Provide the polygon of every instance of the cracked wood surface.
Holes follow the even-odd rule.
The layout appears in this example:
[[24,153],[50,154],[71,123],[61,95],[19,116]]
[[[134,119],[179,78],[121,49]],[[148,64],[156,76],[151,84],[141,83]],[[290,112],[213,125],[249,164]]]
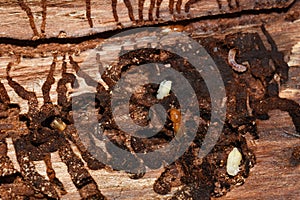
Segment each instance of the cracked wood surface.
[[[36,45],[25,45],[33,43],[27,41],[23,43],[10,42],[9,38],[31,40],[35,33],[31,28],[26,14],[19,6],[16,1],[1,1],[0,12],[1,19],[0,34],[1,39],[0,48],[0,79],[5,85],[13,102],[20,104],[25,113],[27,108],[26,102],[18,97],[7,84],[5,80],[5,67],[12,58],[12,52],[21,53],[24,57],[19,65],[13,68],[12,76],[29,90],[36,92],[38,97],[41,97],[41,86],[47,75],[52,59],[52,51],[78,53],[75,59],[81,64],[89,56],[89,49],[92,49],[103,40],[100,35],[95,38],[87,38],[83,41],[76,42],[76,37],[118,28],[113,18],[110,1],[91,2],[91,12],[94,28],[91,28],[85,16],[86,6],[84,1],[77,2],[73,1],[51,1],[47,10],[47,20],[45,32],[45,37],[57,37],[60,31],[65,31],[68,37],[75,37],[74,41],[69,39],[70,44],[65,44],[62,40],[40,42],[32,41]],[[286,113],[278,111],[272,111],[270,121],[258,121],[260,138],[248,145],[256,151],[257,163],[251,172],[244,185],[235,187],[230,193],[218,199],[296,199],[300,197],[300,166],[291,166],[289,159],[294,147],[300,146],[300,139],[292,136],[288,133],[294,133],[293,125],[290,118]],[[283,12],[278,11],[250,12],[240,15],[227,17],[221,16],[215,18],[199,19],[191,21],[177,22],[171,25],[160,25],[165,28],[179,29],[186,32],[194,38],[210,36],[223,37],[224,34],[241,31],[258,31],[261,24],[265,23],[266,27],[278,46],[279,51],[283,51],[290,67],[289,80],[281,89],[281,97],[290,98],[300,103],[300,34],[300,22],[299,18],[300,2],[295,2],[291,7]],[[93,171],[89,170],[97,182],[101,191],[110,199],[165,199],[170,196],[163,196],[153,193],[152,186],[155,180],[163,170],[151,171],[140,180],[130,180],[127,174],[118,172],[110,172],[103,170]],[[240,1],[240,9],[230,9],[225,5],[220,11],[216,1],[200,1],[191,8],[191,18],[209,15],[217,15],[230,12],[240,12],[240,10],[254,10],[254,1]],[[76,199],[80,197],[67,172],[66,166],[61,162],[58,154],[53,153],[54,167],[58,176],[65,186],[68,194],[62,197],[66,199]],[[42,17],[40,1],[27,1],[33,12],[33,16],[39,32]],[[119,20],[123,25],[128,27],[133,25],[129,18],[123,1],[118,1],[118,8]],[[148,23],[162,23],[173,19],[168,10],[168,1],[163,1],[161,8],[161,15],[164,20],[157,22],[145,22]],[[9,145],[9,154],[17,168],[13,146]],[[42,162],[36,162],[39,172],[45,176],[45,170]],[[265,4],[265,9],[278,6],[273,1],[269,0],[270,4]],[[146,1],[144,11],[144,18],[148,20],[148,10]],[[137,3],[135,4],[134,15],[138,20]],[[281,7],[287,7],[293,1],[286,1]],[[51,93],[54,101],[57,95],[53,89]],[[54,74],[59,78],[59,68]],[[176,14],[178,21],[182,18]],[[227,1],[221,1],[224,5]],[[136,27],[142,25],[137,23]]]

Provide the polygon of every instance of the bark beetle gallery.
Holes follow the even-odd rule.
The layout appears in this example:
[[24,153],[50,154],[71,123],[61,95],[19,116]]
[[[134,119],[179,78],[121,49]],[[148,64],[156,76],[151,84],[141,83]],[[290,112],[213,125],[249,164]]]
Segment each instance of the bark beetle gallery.
[[[150,0],[150,4],[148,12],[148,18],[149,22],[154,20],[153,15],[153,11],[156,6],[156,13],[155,11],[156,16],[156,20],[159,20],[160,16],[160,7],[162,3],[163,0]],[[173,0],[169,0],[168,3],[169,8],[169,12],[172,16],[174,13],[174,7],[176,11],[179,15],[181,13],[181,9],[183,2],[182,0],[178,0],[175,6],[175,1]],[[138,10],[139,22],[141,22],[144,20],[143,17],[143,12],[145,0],[138,0]],[[133,15],[133,11],[132,6],[130,2],[130,0],[124,0],[124,2],[128,10],[128,14],[131,21],[135,21],[135,19]],[[192,5],[202,0],[188,0],[184,5],[184,12],[189,13],[191,5]],[[112,0],[112,8],[114,17],[116,22],[118,22],[118,17],[116,7],[117,2],[116,0]],[[227,0],[228,7],[231,9],[240,7],[239,6],[239,0],[235,0],[234,4],[232,0]],[[216,1],[218,5],[219,9],[222,9],[222,4],[221,0],[216,0]],[[88,5],[90,4],[89,0],[87,0],[86,3]]]
[[[47,17],[47,8],[51,2],[47,2],[47,0],[41,0],[40,5],[42,9],[41,13],[42,17],[42,21],[40,27],[40,34],[34,20],[34,16],[29,5],[23,0],[18,0],[18,4],[23,11],[25,11],[29,21],[29,24],[34,34],[33,39],[43,38],[46,36],[45,32]],[[123,1],[128,11],[128,16],[130,20],[134,22],[141,23],[144,21],[143,16],[143,12],[145,0],[138,0],[138,20],[135,20],[134,14],[134,10],[130,0],[125,0]],[[160,20],[160,7],[163,0],[150,0],[150,4],[148,12],[148,21],[154,21],[153,14],[154,8],[156,7],[156,20]],[[178,0],[175,5],[175,0],[169,0],[168,5],[170,14],[174,16],[174,7],[178,15],[181,13],[181,8],[183,3],[182,0]],[[86,0],[85,3],[86,14],[87,21],[90,27],[94,27],[92,17],[91,10],[92,12],[91,0]],[[118,24],[119,20],[117,10],[117,0],[112,0],[111,2],[113,17]],[[184,9],[185,13],[189,13],[191,5],[193,5],[201,0],[188,0],[184,5]],[[230,9],[234,9],[239,7],[239,0],[235,0],[233,4],[232,0],[227,0],[227,5]],[[222,3],[220,0],[216,0],[216,4],[217,3],[220,10],[222,10]]]
[[[66,94],[66,83],[74,84],[75,78],[73,74],[66,73],[66,62],[63,63],[63,70],[62,79],[58,81],[57,91],[59,98],[57,105],[54,105],[51,101],[49,94],[51,86],[55,82],[53,75],[56,66],[55,62],[56,58],[54,54],[54,59],[47,78],[42,87],[44,103],[40,109],[38,106],[38,101],[34,92],[27,91],[10,77],[10,71],[12,66],[20,61],[18,56],[16,63],[10,62],[7,67],[7,79],[8,83],[21,98],[28,101],[29,109],[27,114],[18,117],[18,109],[13,107],[9,104],[9,97],[2,88],[4,100],[1,102],[6,103],[3,111],[6,115],[7,121],[4,125],[6,127],[12,126],[13,120],[19,118],[19,124],[26,123],[26,129],[16,129],[11,134],[16,152],[17,159],[21,168],[20,173],[26,182],[36,191],[51,198],[58,198],[59,196],[55,188],[59,190],[60,194],[65,194],[66,192],[61,182],[56,178],[55,173],[52,167],[50,152],[58,151],[63,162],[68,166],[68,170],[75,185],[83,198],[92,197],[99,199],[104,198],[97,187],[96,183],[85,168],[83,163],[77,155],[71,149],[68,139],[76,144],[81,153],[91,169],[100,169],[104,167],[103,164],[93,159],[80,142],[76,134],[76,129],[72,125],[72,118],[69,113],[71,104],[67,101]],[[47,173],[49,181],[45,180],[42,176],[37,173],[32,162],[35,160],[44,160],[47,167]]]
[[[279,97],[279,85],[288,80],[288,67],[283,58],[283,54],[278,52],[275,42],[262,25],[261,31],[271,46],[271,50],[266,49],[258,33],[238,33],[227,35],[224,40],[208,37],[197,41],[204,46],[218,66],[225,84],[227,96],[227,108],[226,119],[222,133],[217,143],[209,154],[202,159],[197,156],[211,120],[211,99],[203,79],[190,63],[184,59],[165,50],[149,48],[140,49],[126,52],[119,57],[119,61],[105,72],[102,77],[108,86],[108,91],[102,84],[97,83],[96,95],[80,94],[75,98],[84,106],[90,103],[96,108],[98,121],[104,131],[102,136],[94,130],[90,130],[98,139],[105,135],[117,146],[132,153],[122,161],[111,161],[114,166],[119,165],[134,168],[138,173],[130,175],[130,178],[141,178],[144,174],[145,167],[156,170],[162,166],[163,162],[150,162],[135,153],[146,153],[158,149],[172,140],[180,128],[177,119],[181,117],[180,106],[174,93],[160,100],[155,97],[159,86],[155,84],[148,84],[143,86],[143,90],[133,94],[130,100],[130,112],[133,119],[136,123],[145,125],[149,122],[149,118],[145,118],[149,113],[149,108],[158,102],[169,112],[169,116],[160,132],[149,138],[143,138],[132,136],[119,129],[113,118],[110,102],[112,89],[124,73],[133,66],[137,66],[147,63],[157,63],[168,64],[183,75],[189,81],[197,95],[198,102],[191,102],[198,106],[201,111],[201,116],[191,116],[189,124],[195,124],[194,119],[199,120],[199,125],[196,136],[186,151],[179,159],[165,167],[164,171],[157,179],[153,187],[154,191],[162,195],[170,192],[172,187],[182,185],[184,186],[175,193],[172,199],[208,199],[212,196],[221,196],[230,190],[231,186],[244,183],[250,169],[255,163],[254,153],[248,148],[245,137],[246,132],[251,134],[254,138],[258,138],[256,119],[268,119],[268,111],[278,109],[288,112],[293,121],[296,131],[300,133],[300,106],[293,101]],[[97,148],[96,154],[102,158],[98,161],[83,144],[74,125],[71,100],[67,93],[67,84],[71,84],[73,88],[77,87],[75,75],[67,72],[67,66],[72,67],[79,77],[83,78],[87,84],[95,84],[89,76],[81,71],[78,63],[70,56],[66,60],[66,55],[62,53],[62,78],[58,81],[56,90],[58,95],[58,100],[56,104],[52,102],[49,93],[50,89],[55,82],[53,75],[57,64],[58,53],[53,55],[53,60],[47,78],[42,86],[43,98],[43,105],[39,108],[37,98],[34,92],[29,92],[11,77],[10,73],[13,66],[17,67],[20,60],[21,55],[16,55],[12,62],[7,63],[6,74],[7,83],[20,97],[28,102],[29,109],[27,113],[21,115],[19,106],[11,103],[4,84],[0,83],[0,125],[1,129],[0,142],[0,172],[1,199],[26,199],[59,198],[67,192],[61,182],[56,176],[51,163],[51,153],[57,151],[67,167],[72,180],[83,199],[105,199],[104,195],[99,191],[97,184],[84,166],[84,162],[76,155],[70,147],[71,143],[76,145],[83,159],[87,164],[88,168],[95,170],[107,167],[102,163],[110,163],[115,152],[107,144],[105,153]],[[235,176],[229,175],[226,170],[227,158],[232,149],[238,150],[242,155],[239,168]],[[6,138],[12,138],[20,171],[16,170],[7,154]],[[33,162],[37,160],[44,160],[47,170],[48,180],[38,173]],[[246,70],[239,71],[234,68],[237,63],[247,63]],[[92,147],[95,142],[90,136],[85,139]],[[166,160],[174,155],[170,152],[165,155]],[[183,48],[189,49],[188,44],[182,44]],[[231,55],[233,48],[235,55]],[[198,115],[192,111],[192,115]]]

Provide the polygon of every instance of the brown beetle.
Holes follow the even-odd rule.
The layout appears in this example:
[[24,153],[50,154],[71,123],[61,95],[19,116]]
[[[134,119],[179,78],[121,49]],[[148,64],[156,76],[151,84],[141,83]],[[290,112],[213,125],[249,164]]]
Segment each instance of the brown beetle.
[[172,108],[169,111],[169,119],[172,121],[173,125],[173,129],[175,133],[179,133],[178,132],[180,128],[181,118],[181,113],[178,109]]

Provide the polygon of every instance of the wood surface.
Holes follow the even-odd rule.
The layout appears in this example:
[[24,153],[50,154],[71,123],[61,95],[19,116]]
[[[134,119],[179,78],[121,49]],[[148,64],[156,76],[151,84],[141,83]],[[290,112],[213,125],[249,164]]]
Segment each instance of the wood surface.
[[[239,8],[230,9],[227,5],[227,1],[221,0],[223,6],[220,11],[216,0],[200,1],[192,6],[188,16],[183,10],[181,14],[170,15],[168,9],[168,1],[163,1],[161,7],[161,19],[156,21],[147,21],[149,1],[145,2],[144,14],[145,22],[131,22],[129,18],[123,1],[118,1],[118,7],[119,20],[122,25],[116,23],[113,18],[110,0],[91,1],[93,27],[91,28],[86,17],[86,2],[69,0],[59,1],[54,0],[48,2],[45,35],[35,35],[29,24],[28,16],[19,6],[17,1],[6,1],[0,0],[0,80],[4,84],[13,102],[21,105],[22,112],[27,112],[27,102],[19,98],[8,85],[5,79],[5,70],[8,63],[14,59],[14,54],[19,54],[23,56],[20,64],[14,66],[11,74],[13,78],[29,90],[35,92],[40,101],[42,97],[41,86],[46,77],[53,59],[52,52],[68,52],[78,63],[83,63],[88,58],[90,51],[121,28],[131,28],[139,26],[149,26],[153,25],[176,31],[184,31],[194,38],[213,36],[222,38],[225,34],[237,32],[260,32],[260,25],[264,24],[278,46],[279,51],[284,52],[285,58],[290,67],[289,81],[281,87],[280,96],[300,102],[300,6],[300,0],[288,1],[262,0],[260,9],[253,0],[239,0]],[[249,140],[249,145],[255,152],[257,159],[257,163],[252,170],[244,185],[235,187],[232,191],[219,199],[300,199],[300,166],[292,166],[289,160],[294,147],[300,146],[300,138],[294,136],[295,132],[292,122],[287,113],[275,110],[270,113],[271,117],[268,121],[258,121],[260,139],[253,141]],[[129,179],[126,173],[101,170],[90,172],[96,181],[102,193],[110,199],[167,199],[170,195],[162,196],[153,192],[152,185],[162,170],[148,172],[142,179],[135,180]],[[66,166],[61,162],[57,153],[53,153],[54,169],[68,192],[62,199],[79,199],[80,197],[67,172]],[[26,1],[32,10],[37,29],[39,33],[42,20],[42,9],[40,1]],[[7,139],[9,146],[9,156],[14,160],[14,165],[18,168],[11,140]],[[40,162],[35,162],[40,173],[46,176],[44,163]],[[135,18],[138,19],[137,8],[137,2],[132,2]],[[56,102],[55,84],[51,91],[52,99]],[[60,68],[55,71],[56,80],[60,79]],[[59,65],[62,61],[62,57],[57,57]],[[275,2],[285,2],[277,4]]]

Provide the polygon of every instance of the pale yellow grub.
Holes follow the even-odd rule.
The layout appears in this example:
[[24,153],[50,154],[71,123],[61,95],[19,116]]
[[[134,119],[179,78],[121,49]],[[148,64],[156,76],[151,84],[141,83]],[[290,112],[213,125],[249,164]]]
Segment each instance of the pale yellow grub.
[[238,174],[239,170],[239,166],[241,162],[242,159],[242,155],[239,150],[238,150],[235,146],[231,152],[230,152],[228,156],[227,161],[226,169],[228,174],[232,176],[236,176]]
[[51,127],[60,131],[64,131],[65,130],[67,125],[60,119],[59,118],[55,118],[50,125]]
[[163,99],[164,97],[168,96],[171,89],[172,83],[172,81],[169,81],[165,80],[161,82],[159,86],[159,88],[157,94],[157,99]]

